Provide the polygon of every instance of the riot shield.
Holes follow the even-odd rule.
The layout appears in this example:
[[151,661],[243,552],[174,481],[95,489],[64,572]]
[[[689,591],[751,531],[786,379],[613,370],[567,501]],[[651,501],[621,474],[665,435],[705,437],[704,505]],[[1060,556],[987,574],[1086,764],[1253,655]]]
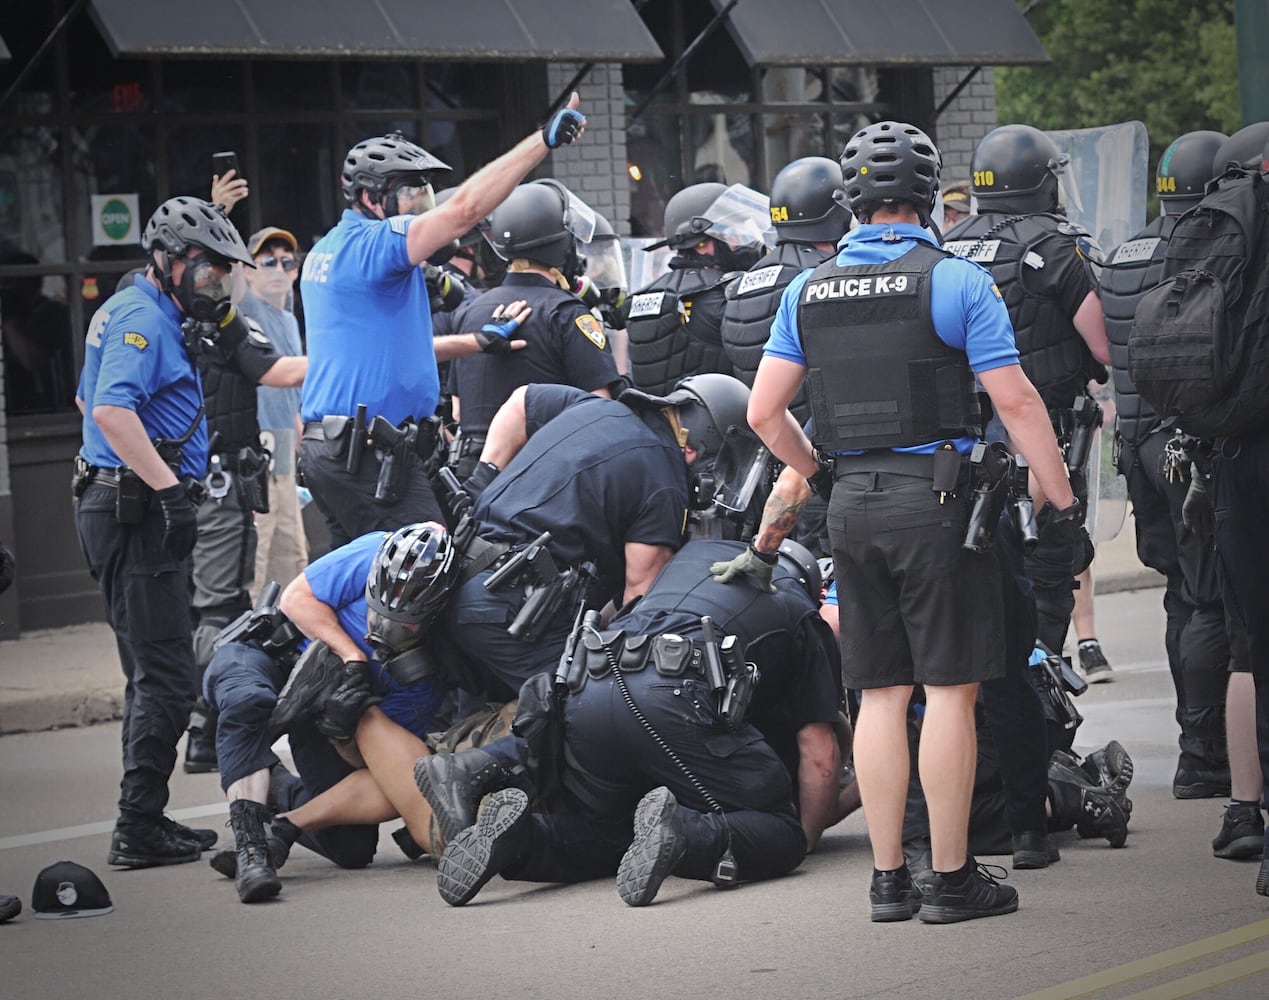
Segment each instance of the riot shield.
[[652,249],[646,249],[654,244],[664,244],[664,240],[656,237],[622,237],[620,241],[630,291],[635,292],[640,291],[669,271],[669,263],[675,252],[667,246],[662,245]]
[[1066,216],[1074,223],[1088,232],[1102,252],[1107,254],[1144,227],[1149,173],[1148,135],[1143,122],[1132,121],[1094,128],[1045,132],[1070,159],[1059,176]]

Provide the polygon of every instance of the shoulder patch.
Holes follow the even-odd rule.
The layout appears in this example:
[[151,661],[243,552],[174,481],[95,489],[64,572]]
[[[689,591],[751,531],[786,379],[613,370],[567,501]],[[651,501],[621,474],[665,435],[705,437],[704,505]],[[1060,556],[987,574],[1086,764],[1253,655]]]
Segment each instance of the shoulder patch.
[[606,333],[601,323],[592,315],[588,313],[578,316],[575,320],[575,324],[585,337],[597,347],[602,350],[606,347]]
[[778,264],[747,272],[740,279],[736,288],[736,295],[742,295],[752,291],[769,288],[775,285],[783,268]]
[[126,332],[123,336],[123,342],[138,349],[142,352],[148,348],[148,340],[141,334],[137,332]]

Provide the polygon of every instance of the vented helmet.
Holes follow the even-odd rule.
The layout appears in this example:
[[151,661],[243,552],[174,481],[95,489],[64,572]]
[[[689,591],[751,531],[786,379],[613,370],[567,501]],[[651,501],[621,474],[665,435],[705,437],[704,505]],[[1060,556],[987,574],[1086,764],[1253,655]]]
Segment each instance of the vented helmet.
[[422,628],[437,617],[444,605],[458,572],[457,553],[451,537],[444,526],[436,522],[421,522],[398,529],[381,543],[374,557],[366,585],[368,640],[374,645],[398,653],[418,643]]
[[905,200],[914,206],[924,225],[928,225],[938,194],[941,165],[940,152],[925,133],[913,125],[892,121],[882,121],[865,127],[849,139],[840,157],[840,162],[849,210],[861,219],[867,218],[878,204]]
[[211,203],[195,197],[177,196],[162,203],[151,216],[142,235],[142,246],[148,252],[159,248],[174,256],[181,256],[190,246],[196,246],[227,261],[238,262],[254,267],[254,262],[237,230],[222,211]]
[[397,130],[385,135],[366,139],[356,144],[346,155],[341,175],[341,187],[348,204],[357,205],[358,191],[364,189],[375,199],[383,198],[392,182],[399,179],[423,183],[427,181],[425,174],[430,171],[449,170],[449,166],[407,138]]

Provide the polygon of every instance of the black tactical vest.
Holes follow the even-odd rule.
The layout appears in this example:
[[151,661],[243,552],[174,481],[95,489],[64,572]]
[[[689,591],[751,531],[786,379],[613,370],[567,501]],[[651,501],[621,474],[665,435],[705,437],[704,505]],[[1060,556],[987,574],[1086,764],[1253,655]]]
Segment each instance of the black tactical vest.
[[1160,426],[1161,420],[1150,405],[1139,394],[1129,375],[1128,364],[1128,343],[1137,304],[1145,293],[1157,285],[1163,278],[1168,237],[1175,225],[1178,216],[1160,216],[1134,237],[1120,245],[1107,260],[1101,273],[1100,292],[1111,353],[1117,416],[1117,428],[1126,442],[1135,446]]
[[257,386],[234,366],[224,360],[218,349],[206,346],[199,356],[199,365],[202,381],[208,425],[209,439],[219,433],[220,437],[215,446],[216,453],[236,454],[243,447],[259,448],[257,413]]
[[631,298],[627,321],[630,374],[636,386],[654,395],[667,395],[682,378],[705,372],[731,373],[732,369],[721,342],[713,343],[692,332],[690,312],[693,298],[722,284],[729,277],[716,268],[674,268]]
[[[738,378],[752,387],[784,290],[797,274],[809,267],[814,267],[833,255],[808,244],[795,242],[782,242],[738,279],[726,287],[727,300],[722,331],[724,347]],[[803,386],[789,407],[800,424],[804,424],[810,413]]]
[[815,421],[815,445],[829,454],[848,450],[905,447],[978,434],[979,410],[973,375],[964,352],[948,346],[937,336],[930,311],[931,273],[935,265],[949,254],[920,242],[903,256],[884,264],[840,267],[834,258],[818,266],[802,289],[798,306],[798,326],[808,367],[808,392]]
[[[1069,318],[1061,314],[1052,301],[1034,292],[1023,278],[1026,267],[1042,273],[1042,261],[1034,258],[1033,246],[1050,234],[1061,231],[1076,232],[1065,219],[1050,214],[1010,215],[987,213],[967,217],[946,234],[944,246],[949,252],[971,259],[989,269],[1007,307],[1014,329],[1022,368],[1049,407],[1068,407],[1087,381],[1088,350]],[[1029,283],[1035,288],[1041,279],[1033,274]]]

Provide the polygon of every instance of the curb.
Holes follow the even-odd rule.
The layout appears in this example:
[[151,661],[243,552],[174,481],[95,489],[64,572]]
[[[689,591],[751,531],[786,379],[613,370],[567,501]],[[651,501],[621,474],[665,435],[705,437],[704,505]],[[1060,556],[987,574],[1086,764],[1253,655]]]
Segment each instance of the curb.
[[121,692],[100,688],[84,690],[68,691],[7,699],[0,699],[0,736],[90,725],[122,719],[123,699]]

